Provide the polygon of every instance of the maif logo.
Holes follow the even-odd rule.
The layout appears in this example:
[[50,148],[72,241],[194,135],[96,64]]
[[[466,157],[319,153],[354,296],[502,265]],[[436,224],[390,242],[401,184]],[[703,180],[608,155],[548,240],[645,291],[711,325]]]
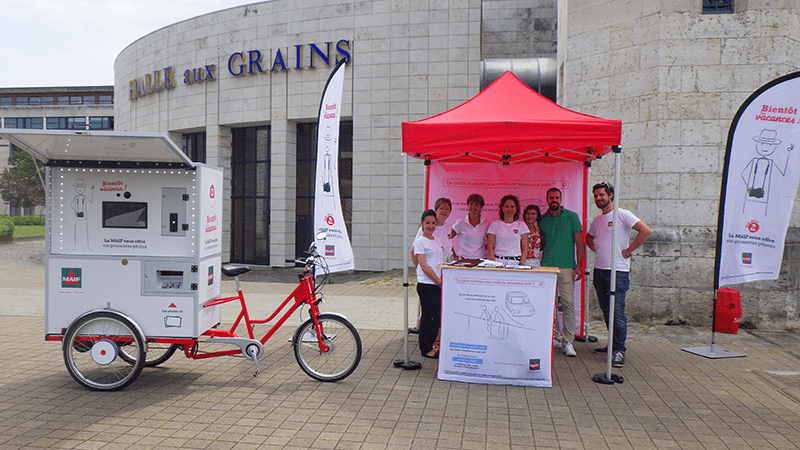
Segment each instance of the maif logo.
[[328,214],[324,219],[326,223],[328,226],[332,226],[334,225],[335,221],[334,217],[330,214]]
[[61,288],[82,288],[82,268],[62,268],[61,275]]
[[760,227],[758,221],[754,220],[749,221],[746,225],[747,230],[751,233],[754,233],[758,231]]
[[752,253],[742,253],[742,263],[747,265],[751,265],[752,263]]

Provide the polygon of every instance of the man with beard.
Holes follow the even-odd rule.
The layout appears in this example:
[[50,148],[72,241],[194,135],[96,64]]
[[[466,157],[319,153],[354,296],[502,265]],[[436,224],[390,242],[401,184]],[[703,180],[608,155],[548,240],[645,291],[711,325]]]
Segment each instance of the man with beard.
[[563,315],[563,327],[561,340],[565,341],[563,347],[564,353],[568,356],[573,357],[578,356],[573,347],[574,336],[575,316],[573,296],[575,281],[582,279],[585,247],[582,231],[581,221],[576,213],[561,207],[562,193],[558,188],[553,187],[546,192],[546,200],[549,208],[540,220],[540,227],[542,232],[544,243],[542,266],[559,268],[560,272],[557,277],[557,288],[560,295]]
[[[625,363],[627,324],[625,313],[625,298],[629,285],[630,259],[632,252],[642,245],[652,232],[648,226],[628,210],[618,208],[617,244],[616,255],[616,276],[613,341],[612,349],[613,353],[612,366],[623,367]],[[614,187],[610,184],[603,182],[593,185],[593,193],[595,204],[602,212],[592,222],[587,235],[586,243],[591,250],[596,252],[593,282],[607,328],[609,323],[609,316],[612,238]],[[637,231],[636,237],[629,246],[631,230]],[[608,352],[608,347],[595,350],[599,352]]]

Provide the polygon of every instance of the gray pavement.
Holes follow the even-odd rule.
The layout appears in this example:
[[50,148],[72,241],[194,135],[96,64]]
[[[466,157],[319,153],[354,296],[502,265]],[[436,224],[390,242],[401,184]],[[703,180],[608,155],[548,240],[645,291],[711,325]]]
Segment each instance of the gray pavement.
[[[699,327],[631,325],[627,366],[613,372],[625,377],[622,384],[598,385],[590,377],[605,370],[605,356],[591,353],[599,344],[577,343],[578,359],[555,354],[553,388],[496,386],[436,380],[436,361],[410,354],[423,368],[416,372],[393,368],[392,361],[403,358],[403,290],[397,273],[342,275],[326,288],[323,309],[345,313],[359,330],[364,344],[363,360],[353,375],[339,383],[319,383],[306,376],[297,366],[287,340],[298,322],[293,319],[267,345],[261,373],[254,379],[252,363],[238,356],[195,361],[177,354],[160,368],[145,369],[133,384],[121,392],[89,392],[74,382],[65,369],[59,344],[43,340],[43,243],[39,240],[0,244],[0,448],[68,448],[91,449],[139,448],[256,449],[419,449],[438,448],[493,449],[796,449],[800,442],[800,335],[788,332],[745,330],[736,335],[717,334],[717,346],[748,355],[742,358],[712,360],[681,351],[682,347],[709,345],[710,331]],[[293,270],[261,269],[248,276],[243,286],[250,306],[257,313],[269,310],[292,289]],[[589,332],[605,340],[603,324],[593,322]],[[223,292],[233,292],[233,283],[225,282]],[[409,346],[416,351],[416,338],[412,334]],[[417,301],[412,289],[411,305]]]

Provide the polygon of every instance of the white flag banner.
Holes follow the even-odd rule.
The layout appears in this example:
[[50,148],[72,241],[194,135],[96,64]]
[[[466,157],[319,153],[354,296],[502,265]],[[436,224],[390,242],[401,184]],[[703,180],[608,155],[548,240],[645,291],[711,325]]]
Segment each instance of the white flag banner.
[[354,258],[342,211],[339,187],[338,166],[340,113],[344,79],[345,59],[336,66],[327,83],[321,101],[318,122],[314,222],[315,235],[324,230],[327,234],[326,240],[316,242],[317,247],[325,258],[331,272],[350,270],[354,269]]
[[723,174],[717,248],[717,287],[759,280],[773,280],[778,278],[783,254],[785,238],[800,177],[800,153],[796,147],[800,142],[800,71],[775,80],[759,89],[743,103],[732,122],[728,138]]

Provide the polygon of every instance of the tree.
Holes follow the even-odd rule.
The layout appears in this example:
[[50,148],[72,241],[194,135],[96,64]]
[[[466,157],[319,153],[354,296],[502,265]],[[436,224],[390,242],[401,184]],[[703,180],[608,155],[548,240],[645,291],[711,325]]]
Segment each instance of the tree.
[[44,171],[43,164],[39,163],[39,175],[37,172],[33,157],[26,152],[15,149],[11,154],[8,160],[10,167],[5,169],[0,175],[0,195],[6,201],[17,200],[20,206],[28,207],[44,205],[45,201],[45,195],[44,188],[41,181],[44,177]]

